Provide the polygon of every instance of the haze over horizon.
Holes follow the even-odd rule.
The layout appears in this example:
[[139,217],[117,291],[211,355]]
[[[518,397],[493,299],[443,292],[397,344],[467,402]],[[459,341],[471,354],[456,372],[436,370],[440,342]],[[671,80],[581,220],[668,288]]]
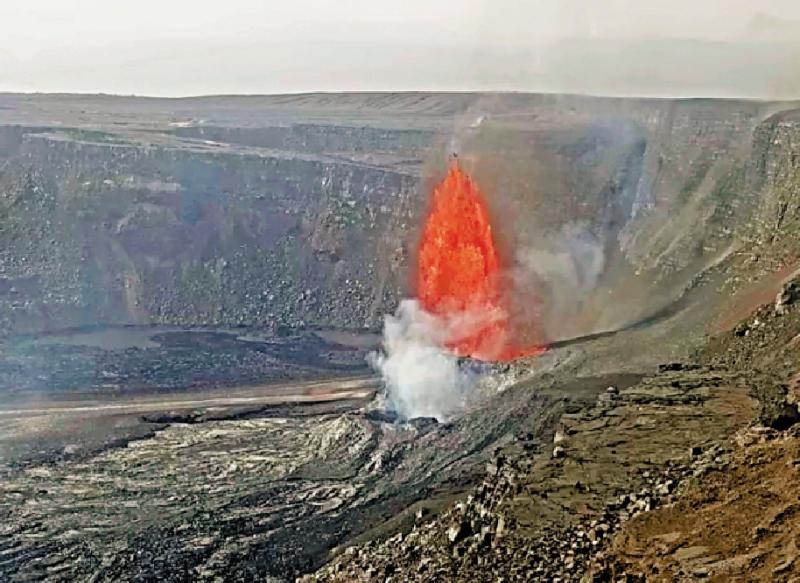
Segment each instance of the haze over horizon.
[[526,91],[677,97],[738,97],[772,99],[800,98],[800,4],[787,0],[768,0],[755,7],[743,0],[709,0],[705,2],[612,0],[599,4],[586,0],[465,0],[456,5],[410,0],[404,3],[314,0],[291,3],[230,0],[222,5],[206,0],[147,0],[123,5],[97,0],[14,0],[0,6],[0,91],[133,94],[156,96],[289,93],[317,91]]

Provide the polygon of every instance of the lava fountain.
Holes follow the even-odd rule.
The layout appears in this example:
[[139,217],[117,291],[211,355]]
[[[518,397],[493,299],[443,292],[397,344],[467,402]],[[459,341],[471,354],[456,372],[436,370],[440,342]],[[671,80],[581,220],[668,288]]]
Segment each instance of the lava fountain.
[[459,356],[467,356],[490,361],[505,361],[542,352],[542,346],[518,346],[514,338],[513,327],[506,302],[509,296],[503,288],[502,261],[492,231],[490,217],[484,197],[474,181],[454,159],[445,178],[434,190],[429,214],[424,227],[418,255],[417,295],[422,308],[441,319],[447,330],[447,347]]

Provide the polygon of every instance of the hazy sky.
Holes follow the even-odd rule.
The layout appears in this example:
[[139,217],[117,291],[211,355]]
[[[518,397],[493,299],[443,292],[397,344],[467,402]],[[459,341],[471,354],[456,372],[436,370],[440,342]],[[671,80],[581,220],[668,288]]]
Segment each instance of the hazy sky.
[[413,0],[0,0],[0,91],[66,91],[180,95],[219,93],[261,93],[321,90],[449,90],[494,89],[692,95],[800,96],[800,2],[796,0],[456,0],[449,2]]

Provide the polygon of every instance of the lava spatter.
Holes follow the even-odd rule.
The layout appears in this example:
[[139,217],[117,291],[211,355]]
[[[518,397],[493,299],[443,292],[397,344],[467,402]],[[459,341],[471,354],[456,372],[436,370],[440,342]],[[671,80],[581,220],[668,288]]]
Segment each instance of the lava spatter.
[[440,317],[448,328],[448,347],[457,354],[485,360],[507,360],[541,352],[541,346],[525,347],[515,346],[512,338],[509,314],[505,304],[501,275],[502,263],[492,231],[490,216],[483,196],[476,183],[461,167],[457,161],[453,161],[445,178],[434,190],[431,207],[423,232],[418,255],[417,292],[421,306],[431,313]]

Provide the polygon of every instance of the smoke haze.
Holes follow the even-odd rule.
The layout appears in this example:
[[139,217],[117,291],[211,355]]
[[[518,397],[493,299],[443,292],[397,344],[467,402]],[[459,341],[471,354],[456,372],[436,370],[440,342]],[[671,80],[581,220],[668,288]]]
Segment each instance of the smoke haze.
[[223,4],[206,0],[111,2],[99,0],[15,0],[0,3],[0,91],[44,91],[129,93],[171,96],[209,94],[376,90],[494,90],[585,93],[626,95],[800,98],[800,4],[793,0],[767,0],[757,3],[740,0],[649,0],[609,0],[601,3],[590,0],[464,0],[457,5],[411,0],[402,3],[312,0],[290,3],[255,0],[231,0]]
[[517,289],[531,289],[545,309],[541,310],[539,323],[548,339],[557,339],[573,333],[574,320],[582,311],[584,303],[595,289],[606,266],[605,242],[592,231],[586,222],[574,222],[563,225],[559,233],[551,239],[544,241],[538,246],[518,249],[512,275]]

